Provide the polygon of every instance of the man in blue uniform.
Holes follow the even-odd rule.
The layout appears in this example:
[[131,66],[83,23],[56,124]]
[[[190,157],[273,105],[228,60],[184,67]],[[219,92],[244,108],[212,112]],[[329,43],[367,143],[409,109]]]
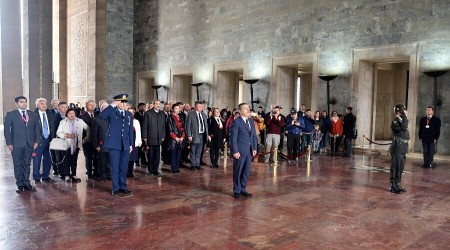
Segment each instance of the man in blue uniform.
[[133,119],[131,113],[126,110],[127,100],[128,94],[121,94],[114,97],[114,101],[100,113],[100,117],[108,121],[109,127],[103,147],[108,148],[110,162],[112,183],[113,187],[112,191],[112,195],[116,195],[120,193],[131,194],[131,191],[127,190],[126,180],[126,176],[128,169],[128,164],[130,153],[132,150],[132,146],[134,142],[133,127]]

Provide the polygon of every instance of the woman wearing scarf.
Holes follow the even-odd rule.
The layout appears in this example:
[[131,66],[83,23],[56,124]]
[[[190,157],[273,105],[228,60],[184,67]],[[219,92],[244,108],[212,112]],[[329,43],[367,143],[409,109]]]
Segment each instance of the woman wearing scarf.
[[[89,127],[83,120],[76,117],[76,112],[74,108],[69,108],[66,113],[66,118],[61,121],[58,128],[57,132],[57,136],[67,140],[70,146],[65,155],[63,166],[63,173],[61,173],[61,178],[66,180],[68,182],[72,181],[76,183],[82,181],[76,175],[77,164],[78,154],[81,147],[84,142],[88,142],[89,140],[90,131]],[[87,137],[83,138],[83,131],[86,131],[86,136]]]
[[223,120],[221,119],[219,109],[214,107],[213,111],[213,115],[209,118],[208,117],[209,134],[211,138],[210,146],[210,150],[211,168],[219,168],[218,162],[220,151],[224,146],[226,135],[225,125]]
[[180,173],[179,166],[180,168],[181,154],[185,137],[185,122],[183,116],[180,116],[179,114],[181,107],[181,103],[176,103],[172,105],[172,113],[168,117],[166,121],[170,136],[170,142],[168,143],[171,154],[171,173]]

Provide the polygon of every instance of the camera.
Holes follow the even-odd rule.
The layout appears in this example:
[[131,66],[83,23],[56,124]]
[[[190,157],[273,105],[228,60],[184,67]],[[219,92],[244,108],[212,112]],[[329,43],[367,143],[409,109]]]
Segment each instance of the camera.
[[407,109],[406,108],[404,105],[400,104],[396,105],[394,108],[394,112],[396,113],[400,112],[399,113],[403,114],[406,112],[403,112]]
[[276,111],[272,111],[273,116],[274,115],[278,113]]

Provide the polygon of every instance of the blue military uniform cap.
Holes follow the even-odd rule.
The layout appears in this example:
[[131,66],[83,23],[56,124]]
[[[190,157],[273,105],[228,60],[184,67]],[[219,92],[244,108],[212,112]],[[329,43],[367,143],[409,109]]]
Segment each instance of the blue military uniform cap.
[[114,101],[128,102],[128,100],[127,99],[129,95],[127,94],[120,94],[118,95],[117,95],[113,97]]

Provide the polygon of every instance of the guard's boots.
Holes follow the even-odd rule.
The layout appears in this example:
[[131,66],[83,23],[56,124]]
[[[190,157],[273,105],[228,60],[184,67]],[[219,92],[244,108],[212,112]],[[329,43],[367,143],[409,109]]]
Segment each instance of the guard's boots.
[[399,194],[403,192],[399,189],[399,188],[397,184],[398,183],[391,183],[391,186],[389,191],[392,193],[396,193]]
[[400,186],[400,183],[396,183],[398,188],[401,192],[407,192],[407,189],[404,188]]

